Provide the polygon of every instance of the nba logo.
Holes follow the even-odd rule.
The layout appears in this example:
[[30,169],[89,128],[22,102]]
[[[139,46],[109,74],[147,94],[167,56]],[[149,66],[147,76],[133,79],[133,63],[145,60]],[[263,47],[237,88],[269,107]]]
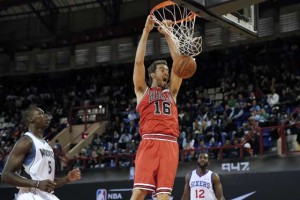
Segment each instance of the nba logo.
[[96,200],[107,200],[107,190],[105,189],[98,189],[96,193]]

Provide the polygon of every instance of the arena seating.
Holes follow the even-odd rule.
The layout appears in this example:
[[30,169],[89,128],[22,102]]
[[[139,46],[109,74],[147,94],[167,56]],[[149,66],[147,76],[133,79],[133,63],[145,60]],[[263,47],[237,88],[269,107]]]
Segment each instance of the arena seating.
[[[254,156],[260,153],[259,132],[257,128],[262,127],[288,125],[294,120],[299,120],[299,99],[300,90],[299,47],[299,37],[294,36],[286,38],[244,46],[232,47],[225,54],[221,51],[204,52],[198,60],[198,69],[195,76],[183,82],[178,98],[178,104],[180,127],[179,145],[182,151],[181,160],[186,161],[193,160],[201,150],[223,149],[223,156],[213,150],[216,159],[227,157],[238,157],[242,151],[245,156]],[[83,124],[87,121],[91,123],[100,121],[96,117],[99,110],[96,108],[89,110],[90,114],[88,119],[84,119],[84,110],[79,110],[70,116],[70,108],[103,105],[106,109],[107,114],[101,120],[107,121],[107,129],[77,154],[75,160],[69,157],[71,165],[79,164],[72,162],[78,159],[87,160],[83,167],[106,167],[119,165],[126,166],[130,165],[140,138],[138,134],[138,115],[135,110],[135,99],[132,82],[132,63],[121,67],[117,65],[107,67],[103,76],[103,69],[97,68],[64,72],[64,78],[53,79],[49,74],[41,74],[22,76],[17,80],[12,80],[4,76],[0,81],[0,109],[0,126],[1,160],[2,166],[15,141],[27,130],[21,122],[21,110],[31,105],[36,105],[44,109],[51,118],[52,123],[45,133],[46,139],[50,141],[62,130],[71,124]],[[262,132],[264,150],[269,151],[277,147],[278,133],[263,127]],[[268,99],[273,88],[281,99],[275,105],[271,105]],[[206,136],[211,126],[217,126],[218,130],[212,138]],[[128,140],[121,141],[122,134],[128,134],[132,137]],[[102,164],[96,164],[92,160],[96,157],[102,160]],[[284,135],[290,129],[294,135],[296,130],[288,127],[284,131]],[[235,145],[239,143],[241,151],[236,153]],[[246,136],[253,132],[257,133],[245,141]],[[277,52],[278,56],[274,58],[272,52]],[[252,150],[254,154],[249,154],[248,147]],[[272,79],[276,83],[272,89]],[[249,145],[241,146],[246,141]],[[218,60],[213,56],[218,54]],[[237,52],[244,52],[237,56]],[[55,84],[48,84],[51,80]],[[109,81],[114,77],[114,82]],[[114,164],[111,164],[112,156]]]

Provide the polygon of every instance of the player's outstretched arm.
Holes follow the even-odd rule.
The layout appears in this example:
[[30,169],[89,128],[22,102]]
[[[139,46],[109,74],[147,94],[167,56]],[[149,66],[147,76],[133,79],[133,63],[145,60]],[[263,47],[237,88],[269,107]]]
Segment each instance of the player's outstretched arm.
[[[158,27],[158,31],[165,36],[168,46],[173,62],[173,64],[178,62],[174,62],[175,60],[180,58],[181,55],[179,54],[176,46],[170,35],[167,33],[165,29],[169,26],[172,26],[167,24],[172,23],[169,21],[164,21],[165,25],[166,28]],[[170,90],[174,99],[176,100],[177,95],[179,91],[182,82],[182,78],[178,77],[174,72],[172,69],[170,79]]]
[[214,173],[213,177],[213,181],[215,189],[215,195],[217,199],[218,200],[225,200],[223,193],[222,185],[219,177],[218,174]]
[[188,173],[187,174],[185,178],[185,181],[184,192],[182,196],[181,200],[189,200],[190,198],[190,185],[189,187],[190,177],[191,173],[190,172]]
[[76,168],[74,169],[70,171],[69,171],[67,175],[61,178],[55,178],[55,183],[57,184],[56,187],[60,187],[70,182],[71,182],[81,179],[81,173],[80,169]]
[[148,37],[151,30],[153,29],[154,25],[154,21],[152,20],[150,15],[149,15],[146,20],[145,27],[142,34],[137,48],[134,66],[133,79],[135,90],[135,91],[137,98],[138,103],[147,88],[147,85],[145,79],[145,71],[144,60],[146,49]]

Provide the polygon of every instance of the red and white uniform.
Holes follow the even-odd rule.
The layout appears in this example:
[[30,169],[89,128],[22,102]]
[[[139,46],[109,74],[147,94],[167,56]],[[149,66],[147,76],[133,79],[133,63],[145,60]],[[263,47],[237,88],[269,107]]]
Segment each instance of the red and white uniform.
[[216,200],[215,193],[214,193],[212,177],[213,176],[213,172],[209,170],[207,173],[202,176],[200,176],[197,174],[197,170],[193,170],[191,174],[190,181],[189,180],[190,192],[190,200]]
[[140,133],[142,137],[145,134],[154,133],[158,133],[172,136],[177,137],[179,136],[178,115],[176,104],[169,89],[153,88],[147,88],[146,92],[137,106],[137,110],[140,114]]
[[142,136],[142,140],[139,146],[135,161],[136,167],[134,186],[134,189],[139,189],[146,190],[150,192],[171,194],[177,169],[179,152],[177,140],[179,134],[178,117],[178,113],[175,100],[173,98],[169,89],[153,88],[148,88],[137,106],[137,110],[140,115],[140,135]]

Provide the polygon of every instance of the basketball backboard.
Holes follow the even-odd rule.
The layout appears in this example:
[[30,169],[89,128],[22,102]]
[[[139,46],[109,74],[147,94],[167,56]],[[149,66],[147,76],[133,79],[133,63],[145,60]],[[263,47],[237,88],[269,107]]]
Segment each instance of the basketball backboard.
[[235,32],[240,33],[246,36],[251,37],[258,37],[257,29],[258,11],[258,4],[266,0],[205,0],[172,0],[177,4],[181,6],[185,7],[194,12],[198,15],[208,20]]

